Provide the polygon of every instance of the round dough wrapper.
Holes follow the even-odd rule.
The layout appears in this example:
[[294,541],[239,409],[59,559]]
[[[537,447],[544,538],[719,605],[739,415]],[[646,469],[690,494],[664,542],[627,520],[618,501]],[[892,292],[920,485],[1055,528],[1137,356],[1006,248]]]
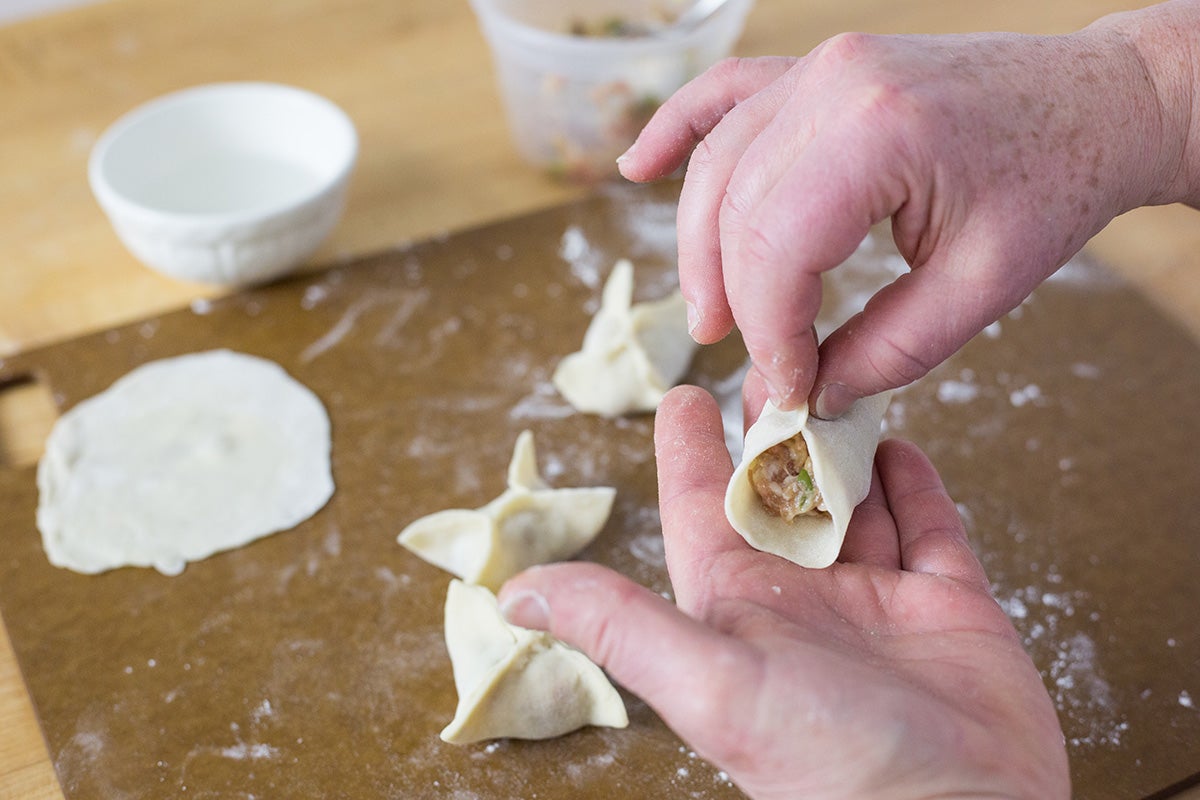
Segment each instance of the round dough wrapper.
[[38,468],[39,505],[36,519],[48,558],[53,564],[89,575],[124,566],[151,566],[167,576],[180,573],[186,564],[295,526],[324,506],[334,489],[330,465],[331,434],[328,416],[318,397],[271,361],[222,349],[154,361],[135,369],[101,393],[78,404],[55,423]]

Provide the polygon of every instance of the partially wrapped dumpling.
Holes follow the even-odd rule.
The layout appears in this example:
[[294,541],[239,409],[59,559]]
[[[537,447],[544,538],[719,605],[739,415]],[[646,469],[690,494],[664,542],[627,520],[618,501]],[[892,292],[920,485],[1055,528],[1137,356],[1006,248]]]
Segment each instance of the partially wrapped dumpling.
[[756,423],[747,431],[742,461],[735,470],[726,491],[725,508],[730,525],[753,547],[777,555],[805,567],[822,568],[834,563],[840,551],[853,510],[866,496],[870,488],[873,461],[880,434],[881,421],[890,397],[886,393],[858,400],[842,418],[828,421],[809,416],[807,406],[793,411],[781,411],[768,401]]
[[583,654],[544,632],[512,626],[501,616],[495,596],[488,589],[455,581],[450,583],[445,606],[445,637],[452,664],[458,703],[453,721],[440,733],[442,740],[459,745],[494,738],[545,739],[555,737],[589,725],[624,728],[629,723],[622,699],[600,668]]
[[427,561],[467,581],[497,590],[504,581],[530,566],[568,559],[588,545],[603,527],[611,511],[616,489],[608,487],[550,489],[538,472],[532,432],[526,430],[519,435],[508,470],[508,489],[482,508],[445,510],[418,519],[401,531],[397,542]]
[[689,334],[685,301],[678,289],[659,301],[633,304],[633,265],[624,258],[615,265],[604,287],[601,305],[586,331],[581,350],[565,357],[557,367],[551,379],[561,394],[579,411],[610,417],[655,410],[665,394],[686,372],[697,346]]

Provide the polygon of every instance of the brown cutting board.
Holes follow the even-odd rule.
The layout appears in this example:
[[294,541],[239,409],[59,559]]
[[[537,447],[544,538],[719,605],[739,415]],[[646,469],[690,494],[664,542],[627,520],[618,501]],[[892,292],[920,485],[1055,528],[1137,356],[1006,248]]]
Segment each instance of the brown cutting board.
[[[136,568],[84,577],[47,565],[35,526],[35,470],[0,471],[0,607],[67,798],[371,796],[417,798],[737,797],[725,775],[698,758],[632,696],[628,730],[587,730],[552,741],[449,746],[436,737],[456,705],[440,619],[448,576],[395,545],[396,532],[418,516],[448,507],[477,507],[500,493],[513,442],[522,428],[534,429],[542,467],[554,486],[611,485],[619,489],[614,515],[584,558],[605,563],[660,592],[669,592],[658,529],[650,416],[611,421],[573,414],[548,383],[555,362],[578,346],[612,261],[624,255],[636,260],[640,298],[660,297],[673,283],[674,186],[609,190],[588,201],[409,247],[16,357],[0,366],[0,384],[31,377],[47,384],[63,409],[103,389],[131,368],[153,359],[221,346],[274,359],[323,398],[333,422],[335,495],[322,512],[293,530],[192,565],[174,579]],[[897,395],[887,418],[889,431],[922,443],[943,471],[1005,608],[1023,635],[1060,709],[1081,799],[1146,796],[1200,773],[1200,499],[1199,420],[1200,349],[1132,291],[1098,268],[1076,263],[924,381]],[[903,266],[880,234],[828,280],[823,330],[855,309],[870,290]],[[700,352],[688,378],[717,392],[735,430],[744,353],[735,338]]]

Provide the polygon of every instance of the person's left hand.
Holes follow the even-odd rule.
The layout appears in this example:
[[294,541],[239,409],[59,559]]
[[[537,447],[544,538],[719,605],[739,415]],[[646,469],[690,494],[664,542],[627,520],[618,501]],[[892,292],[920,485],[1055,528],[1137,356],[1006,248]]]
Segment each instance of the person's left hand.
[[751,548],[726,522],[722,499],[732,470],[715,401],[702,390],[686,386],[672,391],[659,408],[655,433],[666,558],[678,606],[606,568],[582,562],[536,567],[509,581],[500,596],[506,615],[514,624],[545,629],[588,654],[624,686],[644,699],[695,750],[727,771],[737,784],[754,798],[1004,796],[1066,799],[1070,786],[1062,731],[1041,679],[1008,619],[990,595],[982,567],[970,550],[959,515],[928,459],[912,444],[887,440],[880,445],[871,493],[855,513],[839,562],[824,570],[808,570]]

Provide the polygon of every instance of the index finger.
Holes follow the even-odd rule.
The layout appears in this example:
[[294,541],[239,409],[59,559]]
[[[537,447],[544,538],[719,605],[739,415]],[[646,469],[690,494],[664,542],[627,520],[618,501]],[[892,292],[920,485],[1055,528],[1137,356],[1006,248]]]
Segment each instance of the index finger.
[[[822,274],[840,265],[854,252],[875,222],[888,218],[909,195],[908,187],[895,173],[897,160],[891,156],[892,142],[871,140],[869,133],[842,130],[832,127],[810,141],[761,197],[740,208],[728,204],[722,217],[722,258],[729,304],[754,364],[766,380],[774,403],[781,408],[795,408],[806,400],[814,384],[818,368],[817,349],[811,333],[821,305]],[[787,124],[772,124],[754,143],[738,167],[731,184],[762,184],[777,152],[787,148],[780,142],[794,135]]]
[[630,149],[618,159],[620,172],[627,179],[639,182],[655,180],[667,176],[685,162],[693,150],[734,106],[785,73],[798,59],[788,57],[763,57],[759,58],[731,58],[721,61],[677,90],[654,114]]
[[682,385],[670,391],[660,404],[655,421],[655,447],[658,470],[660,508],[667,565],[678,605],[688,613],[694,613],[704,597],[712,560],[721,554],[750,547],[729,525],[724,508],[724,494],[733,469],[726,445],[720,411],[714,399],[700,388]]

